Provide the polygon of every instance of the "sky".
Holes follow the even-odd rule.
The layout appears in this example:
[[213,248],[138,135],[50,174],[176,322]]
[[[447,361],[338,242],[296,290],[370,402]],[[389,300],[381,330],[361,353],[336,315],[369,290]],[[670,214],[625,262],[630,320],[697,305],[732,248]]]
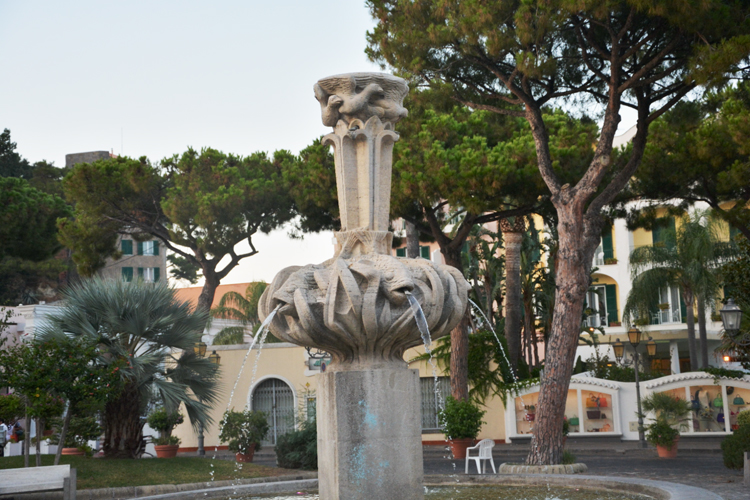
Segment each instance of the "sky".
[[[329,130],[321,124],[320,109],[311,87],[321,77],[342,73],[381,70],[365,56],[366,32],[375,25],[362,0],[263,0],[166,1],[0,0],[0,45],[3,49],[3,71],[0,80],[0,130],[8,127],[20,154],[32,162],[47,160],[64,167],[66,154],[102,150],[132,157],[146,156],[154,162],[192,148],[210,147],[242,156],[258,151],[286,149],[296,153]],[[286,228],[270,234],[253,237],[258,254],[245,260],[223,280],[224,284],[271,279],[286,266],[321,262],[333,256],[332,233],[309,235],[302,240],[289,240]],[[633,124],[625,116],[620,130]],[[245,243],[237,251],[249,248]]]
[[[324,76],[357,71],[380,71],[365,57],[366,31],[375,25],[362,1],[349,0],[143,1],[67,1],[0,0],[0,45],[3,49],[3,69],[0,83],[0,129],[8,128],[20,154],[32,162],[44,159],[64,167],[66,154],[104,149],[132,157],[146,156],[154,162],[192,148],[211,147],[238,155],[286,149],[296,153],[329,130],[321,124],[320,109],[311,89],[316,81]],[[269,281],[285,266],[321,262],[333,256],[332,233],[312,235],[301,241],[290,240],[285,229],[253,238],[258,254],[243,261],[223,282],[238,283],[261,279]]]

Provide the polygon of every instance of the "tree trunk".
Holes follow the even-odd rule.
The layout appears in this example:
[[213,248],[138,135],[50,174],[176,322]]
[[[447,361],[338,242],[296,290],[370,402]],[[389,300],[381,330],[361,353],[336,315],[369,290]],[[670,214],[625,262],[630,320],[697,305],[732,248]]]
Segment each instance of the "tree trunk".
[[43,423],[43,419],[39,418],[35,418],[36,426],[36,435],[35,458],[36,466],[41,468],[41,445],[43,437],[43,430],[44,428]]
[[419,232],[417,229],[416,225],[411,223],[407,221],[405,225],[406,225],[406,253],[407,257],[415,259],[420,257]]
[[[546,352],[555,353],[546,358],[542,380],[534,429],[527,461],[528,465],[549,465],[562,463],[563,441],[562,431],[566,402],[580,333],[585,293],[588,288],[591,259],[598,243],[596,227],[590,227],[586,231],[583,222],[583,214],[577,213],[575,206],[558,206],[558,221],[559,247],[555,263],[557,285],[551,330]],[[588,225],[595,225],[592,220]]]
[[500,224],[505,244],[506,293],[505,334],[508,347],[509,360],[513,369],[517,371],[521,353],[521,308],[520,257],[521,245],[523,238],[523,232],[525,228],[524,219],[520,217],[511,222],[507,219],[501,219]]
[[205,280],[204,285],[198,298],[197,309],[208,313],[210,311],[215,295],[217,287],[220,285],[220,281],[212,270],[206,270],[204,267],[203,272]]
[[688,289],[684,289],[684,299],[686,306],[686,317],[689,353],[690,359],[691,371],[695,371],[699,369],[695,331],[695,323],[693,303],[694,303],[694,297],[692,291]]
[[30,448],[31,440],[30,435],[31,423],[31,419],[27,412],[25,416],[24,427],[24,467],[30,467]]
[[56,453],[54,461],[54,466],[58,465],[61,457],[62,450],[68,430],[72,413],[72,409],[70,405],[69,405],[64,419],[62,428],[60,432],[60,436]]
[[[453,398],[460,401],[468,399],[468,335],[470,323],[469,306],[467,306],[467,310],[463,318],[455,328],[451,331],[451,347],[450,370],[451,394]],[[462,271],[461,258],[461,251],[450,248],[440,248],[443,254],[447,265],[450,265]]]
[[701,364],[701,368],[706,368],[709,366],[709,362],[707,340],[706,317],[706,307],[705,300],[702,294],[699,294],[697,298],[698,306],[699,343],[700,347]]
[[143,439],[142,430],[144,425],[141,419],[141,402],[137,387],[132,383],[128,383],[118,399],[107,403],[103,415],[104,437],[103,450],[106,458],[135,458]]

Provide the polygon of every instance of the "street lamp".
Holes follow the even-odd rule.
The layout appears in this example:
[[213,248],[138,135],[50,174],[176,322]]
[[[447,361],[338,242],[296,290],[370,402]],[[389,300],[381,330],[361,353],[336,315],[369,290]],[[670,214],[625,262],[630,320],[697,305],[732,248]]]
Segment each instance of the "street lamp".
[[194,344],[194,352],[197,356],[202,357],[204,357],[207,349],[207,345],[203,342],[199,342]]
[[656,342],[651,338],[653,337],[649,337],[649,341],[646,343],[647,347],[647,352],[650,357],[654,357],[656,354],[657,346]]
[[[639,370],[639,357],[638,346],[641,340],[641,332],[637,327],[633,326],[628,330],[628,339],[634,350],[634,361],[637,407],[639,440],[641,448],[646,448],[646,444],[644,432],[643,419],[640,391]],[[653,344],[654,352],[656,346],[655,341]]]
[[623,359],[624,349],[624,344],[620,341],[619,337],[613,345],[613,348],[615,357],[618,364],[621,363],[622,357]]
[[731,342],[737,346],[744,347],[750,346],[750,332],[746,331],[741,331],[742,310],[737,306],[732,298],[729,298],[726,305],[720,311],[723,325],[728,337]]
[[208,358],[210,362],[216,365],[220,365],[221,358],[214,349],[211,354]]

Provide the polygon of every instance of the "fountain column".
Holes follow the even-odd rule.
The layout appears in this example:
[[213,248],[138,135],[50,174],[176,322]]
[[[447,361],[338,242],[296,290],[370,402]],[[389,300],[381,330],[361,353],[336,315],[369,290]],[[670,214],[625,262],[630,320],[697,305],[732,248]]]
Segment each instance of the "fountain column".
[[313,88],[320,104],[324,124],[334,129],[323,141],[333,147],[342,229],[336,235],[340,248],[333,258],[321,264],[285,268],[275,278],[259,301],[259,315],[264,319],[276,306],[280,307],[269,328],[279,339],[328,351],[333,359],[327,371],[319,375],[317,413],[320,500],[423,499],[423,474],[419,378],[417,370],[410,370],[402,357],[406,349],[423,343],[406,294],[410,294],[418,300],[433,338],[448,334],[466,310],[468,283],[454,267],[435,264],[427,260],[397,258],[391,255],[392,234],[388,230],[393,143],[399,139],[393,125],[408,113],[401,104],[409,89],[405,81],[385,73],[356,73],[323,78]]

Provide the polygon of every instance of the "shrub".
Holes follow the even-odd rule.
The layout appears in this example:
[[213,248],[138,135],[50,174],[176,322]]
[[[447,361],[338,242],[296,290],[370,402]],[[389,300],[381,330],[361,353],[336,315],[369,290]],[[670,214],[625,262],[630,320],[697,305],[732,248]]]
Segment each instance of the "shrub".
[[467,400],[459,401],[450,396],[446,398],[445,408],[440,413],[439,418],[445,434],[451,439],[475,439],[477,436],[484,422],[481,420],[486,412],[481,410],[472,402]]
[[221,442],[226,442],[230,451],[244,454],[248,452],[254,443],[256,452],[261,449],[261,440],[264,440],[269,430],[269,425],[266,419],[266,414],[262,412],[246,410],[240,412],[232,410],[227,410],[224,415],[220,423],[220,437]]
[[655,422],[646,426],[646,440],[650,443],[656,446],[663,446],[669,448],[671,447],[679,436],[679,431],[670,425],[666,418],[660,415]]
[[[102,433],[102,429],[94,416],[72,416],[67,430],[63,447],[76,448],[84,448],[89,440],[94,440],[100,437]],[[56,419],[52,425],[55,432],[52,438],[52,443],[58,443],[61,429],[63,423],[61,419]]]
[[178,412],[168,412],[165,408],[161,407],[150,413],[147,420],[149,426],[160,433],[160,437],[165,438],[171,437],[171,433],[176,426],[184,422],[184,419],[182,414]]
[[576,463],[577,457],[571,452],[567,450],[563,450],[562,464],[566,465],[568,464],[572,464]]
[[[723,456],[723,460],[726,467],[732,469],[742,469],[744,466],[744,452],[750,451],[750,425],[742,425],[732,434],[723,439],[721,446]],[[750,414],[749,410],[743,413]]]
[[738,427],[750,427],[750,410],[744,410],[737,415],[737,421]]
[[278,437],[275,449],[277,460],[277,465],[282,468],[312,470],[317,470],[317,435],[316,422],[314,420],[305,422],[301,425],[300,429]]
[[176,436],[168,435],[168,436],[164,435],[157,438],[154,438],[153,441],[154,444],[160,446],[168,445],[173,446],[181,444],[181,439]]
[[25,410],[22,399],[17,394],[10,394],[6,395],[0,395],[0,417],[7,423],[14,421],[17,418],[23,415]]

